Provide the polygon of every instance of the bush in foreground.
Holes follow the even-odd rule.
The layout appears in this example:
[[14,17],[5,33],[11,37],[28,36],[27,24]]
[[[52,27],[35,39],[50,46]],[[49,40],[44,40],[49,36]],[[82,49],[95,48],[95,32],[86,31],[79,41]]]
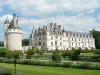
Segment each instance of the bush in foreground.
[[11,71],[8,69],[4,67],[0,67],[0,75],[12,75]]
[[61,56],[59,52],[58,51],[54,51],[56,52],[53,52],[52,59],[54,62],[61,62]]
[[[21,64],[32,65],[41,66],[45,66],[58,67],[72,68],[85,69],[89,69],[96,70],[100,70],[100,65],[88,63],[80,63],[66,62],[61,63],[57,62],[47,61],[37,61],[23,60],[19,60],[18,62],[17,60],[17,64]],[[13,63],[12,59],[11,61],[8,60],[7,62],[7,60],[4,62],[9,63]]]

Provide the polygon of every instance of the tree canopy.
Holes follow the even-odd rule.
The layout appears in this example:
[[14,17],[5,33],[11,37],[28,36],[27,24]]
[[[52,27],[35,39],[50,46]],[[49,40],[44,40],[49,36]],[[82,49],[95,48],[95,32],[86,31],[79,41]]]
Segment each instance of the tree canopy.
[[23,47],[24,46],[28,46],[29,44],[29,39],[23,39],[22,42]]
[[0,46],[4,47],[2,46],[4,46],[4,42],[2,41],[0,41]]
[[97,49],[100,49],[100,31],[94,30],[94,29],[91,31],[93,36],[95,39],[95,45]]

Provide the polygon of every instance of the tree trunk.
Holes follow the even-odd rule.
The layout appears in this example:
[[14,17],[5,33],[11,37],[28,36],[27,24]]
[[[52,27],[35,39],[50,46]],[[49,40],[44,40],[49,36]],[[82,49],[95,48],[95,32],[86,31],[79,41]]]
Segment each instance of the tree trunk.
[[31,60],[31,54],[30,56],[30,62]]
[[15,58],[14,65],[15,75],[16,75],[16,60]]

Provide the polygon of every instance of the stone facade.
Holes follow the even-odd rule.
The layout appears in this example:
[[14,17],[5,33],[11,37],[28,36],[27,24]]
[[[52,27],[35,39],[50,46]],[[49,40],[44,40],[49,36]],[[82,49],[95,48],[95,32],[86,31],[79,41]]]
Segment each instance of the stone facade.
[[4,47],[5,47],[9,50],[22,50],[22,31],[20,27],[20,22],[18,21],[20,21],[18,17],[16,17],[16,14],[13,14],[13,18],[11,22],[9,22],[8,17],[4,23],[5,28],[4,26],[5,33],[4,34]]
[[45,24],[42,28],[39,27],[38,29],[34,29],[34,28],[33,26],[32,33],[30,35],[29,40],[29,44],[30,48],[35,48],[47,50],[56,50],[54,49],[63,50],[69,50],[73,48],[77,49],[79,48],[86,49],[84,48],[91,49],[95,49],[95,40],[91,34],[92,33],[79,33],[75,32],[67,31],[61,28],[61,25],[57,25],[56,23],[50,23],[50,24],[46,26]]

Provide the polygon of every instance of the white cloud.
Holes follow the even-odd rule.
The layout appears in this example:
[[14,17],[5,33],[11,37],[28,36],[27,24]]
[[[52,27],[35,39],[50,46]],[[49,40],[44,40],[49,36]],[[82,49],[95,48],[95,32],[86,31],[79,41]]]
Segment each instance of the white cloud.
[[[23,35],[25,37],[29,37],[28,35],[31,33],[31,30],[33,26],[37,28],[39,25],[40,23],[40,26],[45,25],[43,24],[47,25],[49,20],[49,22],[57,22],[57,24],[63,25],[61,26],[67,30],[82,32],[87,32],[92,29],[95,28],[95,29],[99,29],[100,22],[98,22],[96,21],[98,20],[93,17],[84,15],[87,14],[93,13],[95,12],[95,8],[100,8],[100,1],[98,0],[3,0],[5,1],[0,0],[1,4],[0,2],[0,8],[4,5],[10,5],[10,6],[12,9],[18,11],[16,12],[21,12],[21,14],[25,17],[23,18],[22,16],[22,27],[28,26],[27,27],[30,31],[26,30],[24,30]],[[1,16],[0,19],[0,26],[3,26],[3,22],[4,22],[7,16],[11,21],[12,15],[6,14],[8,15]],[[62,13],[65,13],[69,11],[72,12],[79,14],[75,16],[64,16],[66,15]],[[37,19],[35,18],[27,18],[27,16],[34,16],[32,17],[36,16],[37,18],[37,16],[42,17]],[[50,16],[48,18],[48,14],[49,15],[54,15],[54,17],[50,17]],[[100,16],[98,16],[98,19],[100,19]],[[60,14],[61,14],[60,16],[56,16]]]
[[90,14],[95,12],[95,9],[92,9],[88,11],[85,13]]
[[88,32],[90,30],[95,29],[93,28],[97,29],[99,27],[100,23],[99,21],[98,23],[94,17],[86,16],[82,17],[76,16],[66,17],[68,16],[58,16],[56,17],[51,17],[50,20],[48,20],[48,18],[34,19],[23,19],[23,25],[28,25],[29,29],[33,29],[32,28],[33,25],[36,29],[39,25],[40,23],[41,26],[49,24],[48,23],[48,21],[51,22],[55,22],[61,25],[63,26],[61,27],[63,27],[67,30],[76,31],[76,33],[78,29],[78,32]]
[[31,1],[25,0],[8,0],[6,1],[5,2],[5,3],[4,2],[0,4],[3,4],[9,4],[13,9],[17,11],[17,10],[21,12],[21,14],[29,16],[34,16],[32,15],[39,16],[43,16],[51,14],[57,14],[63,12],[61,13],[69,11],[74,12],[79,12],[77,13],[82,12],[89,10],[96,9],[94,8],[99,8],[100,6],[100,1],[98,0],[29,0]]

